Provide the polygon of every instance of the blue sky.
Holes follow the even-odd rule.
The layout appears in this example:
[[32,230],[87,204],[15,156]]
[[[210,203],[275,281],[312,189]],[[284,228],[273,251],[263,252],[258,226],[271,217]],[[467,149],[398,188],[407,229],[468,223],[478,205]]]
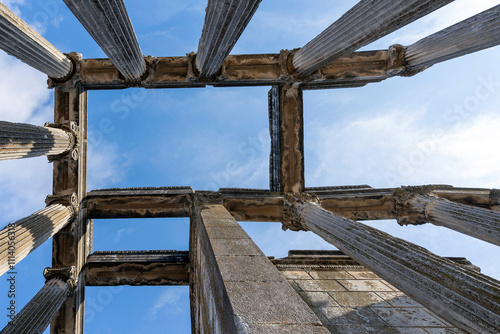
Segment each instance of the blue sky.
[[[500,48],[496,47],[438,65],[412,78],[397,78],[355,89],[308,91],[304,92],[306,186],[367,184],[377,188],[435,183],[471,187],[500,188],[500,110],[500,70],[494,62],[500,58]],[[198,190],[215,190],[221,187],[267,188],[269,144],[267,109],[267,87],[245,88],[207,88],[200,89],[91,91],[89,95],[89,156],[88,189],[119,187],[189,185]],[[187,287],[87,288],[87,333],[113,333],[190,332]],[[263,2],[233,50],[232,54],[273,53],[302,46],[354,5],[356,1],[333,2],[324,0],[268,0]],[[126,4],[144,54],[156,56],[180,56],[196,50],[203,23],[206,1],[149,1],[127,0]],[[46,77],[0,51],[0,119],[41,125],[53,119],[53,91],[46,89]],[[95,220],[94,250],[188,249],[188,221],[183,219],[129,220]],[[42,208],[45,196],[51,192],[52,165],[44,157],[0,163],[0,225],[5,225]],[[2,2],[35,27],[62,52],[78,51],[88,58],[106,56],[60,0],[12,0]],[[399,227],[395,221],[377,221],[369,224],[414,242],[442,256],[465,256],[489,275],[500,279],[499,248],[448,230],[431,226]],[[407,46],[423,37],[500,3],[492,0],[457,0],[450,5],[362,49],[385,49],[396,42]],[[241,223],[244,228],[267,255],[285,256],[289,249],[326,249],[332,247],[311,233],[282,232],[279,223]],[[49,241],[19,264],[19,304],[24,305],[43,285],[42,269],[51,263],[51,245]],[[5,282],[0,279],[0,306],[7,303]],[[0,327],[4,326],[7,319],[0,318]]]

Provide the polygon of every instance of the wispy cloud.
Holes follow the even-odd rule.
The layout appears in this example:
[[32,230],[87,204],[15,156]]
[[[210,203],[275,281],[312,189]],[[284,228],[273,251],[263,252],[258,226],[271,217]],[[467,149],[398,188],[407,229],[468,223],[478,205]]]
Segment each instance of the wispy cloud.
[[178,314],[186,312],[186,304],[189,299],[188,292],[184,289],[180,289],[173,287],[165,287],[153,305],[148,313],[148,320],[153,320],[163,313],[167,312],[170,314]]

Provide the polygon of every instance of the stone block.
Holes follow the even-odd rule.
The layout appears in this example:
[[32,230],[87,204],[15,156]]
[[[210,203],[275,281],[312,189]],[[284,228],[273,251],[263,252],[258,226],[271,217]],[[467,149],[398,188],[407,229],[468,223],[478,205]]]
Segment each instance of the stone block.
[[333,280],[295,280],[295,281],[299,286],[302,291],[345,291],[347,290],[340,285],[340,284]]
[[335,271],[337,270],[319,270],[317,271],[309,271],[309,275],[315,279],[353,279],[354,277],[350,275],[347,271],[341,270]]
[[388,324],[384,321],[376,314],[369,309],[365,309],[361,308],[358,309],[341,307],[328,307],[324,308],[318,308],[322,313],[329,321],[330,325],[337,326],[355,326],[366,325],[375,326],[388,327]]
[[440,320],[434,316],[427,312],[422,308],[373,308],[372,310],[388,323],[393,326],[409,327],[413,326],[426,327],[445,327],[444,323]]
[[269,324],[273,323],[277,324],[281,323],[319,326],[322,323],[309,307],[293,289],[284,281],[282,282],[226,282],[226,290],[232,305],[235,315],[239,316],[247,324]]
[[251,334],[299,334],[328,334],[330,333],[324,326],[308,325],[280,324],[250,324],[248,327],[248,333]]
[[331,297],[327,292],[301,292],[299,293],[302,298],[308,305],[316,307],[339,307],[339,304],[333,299]]
[[351,291],[384,291],[391,292],[394,290],[380,280],[338,280],[338,282],[348,290]]
[[276,281],[285,282],[286,280],[272,264],[268,258],[264,256],[248,256],[242,255],[240,256],[216,256],[218,267],[225,282],[230,281],[238,281],[242,282],[255,281]]
[[348,270],[347,273],[352,276],[356,279],[380,279],[380,277],[374,273],[370,271],[364,270]]
[[347,292],[328,292],[341,306],[348,307],[385,307],[391,306],[383,300],[380,296],[373,292],[364,292],[351,291]]
[[383,298],[386,302],[395,307],[419,307],[423,308],[423,306],[408,296],[403,294],[402,292],[377,292],[378,295]]
[[426,331],[418,327],[365,327],[365,331],[369,333],[370,334],[427,334]]
[[247,255],[264,256],[264,254],[258,247],[251,239],[212,239],[211,243],[213,250],[216,255]]
[[281,271],[281,274],[287,279],[299,279],[297,280],[304,279],[311,279],[311,277],[306,271],[302,269],[297,269],[299,270],[287,270]]

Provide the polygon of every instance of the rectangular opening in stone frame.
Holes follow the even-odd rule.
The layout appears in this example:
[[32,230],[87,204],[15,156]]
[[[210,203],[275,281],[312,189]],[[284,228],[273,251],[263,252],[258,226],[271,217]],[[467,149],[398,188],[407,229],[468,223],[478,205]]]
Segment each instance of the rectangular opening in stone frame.
[[93,226],[93,251],[114,251],[137,250],[189,250],[189,238],[190,218],[143,218],[137,219],[95,219]]
[[89,91],[89,127],[88,190],[116,187],[174,186],[189,186],[197,190],[216,190],[223,187],[268,188],[268,160],[270,147],[268,129],[267,87],[217,88],[208,87],[196,89],[166,89],[158,90],[132,89],[112,91]]
[[[126,334],[149,333],[191,333],[189,286],[157,286],[153,287],[143,286],[104,286],[102,287],[86,287],[85,294],[85,333],[119,333]],[[128,305],[125,309],[120,305]]]
[[[309,91],[304,91],[305,167],[307,187],[366,184],[379,188],[424,184],[445,184],[470,187],[494,187],[498,180],[497,169],[486,166],[498,166],[500,159],[494,144],[500,140],[500,133],[495,130],[500,124],[497,111],[499,101],[498,86],[499,70],[492,72],[483,65],[499,51],[492,49],[472,55],[476,61],[468,61],[465,57],[435,66],[430,70],[410,78],[396,77],[360,88],[355,88]],[[464,82],[458,88],[449,82]]]

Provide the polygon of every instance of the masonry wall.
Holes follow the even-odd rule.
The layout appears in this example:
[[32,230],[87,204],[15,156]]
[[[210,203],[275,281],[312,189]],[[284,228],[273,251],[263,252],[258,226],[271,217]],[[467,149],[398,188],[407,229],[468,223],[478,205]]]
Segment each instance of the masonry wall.
[[307,251],[302,254],[296,251],[287,258],[272,261],[286,279],[321,320],[326,328],[332,333],[361,334],[394,334],[398,333],[415,334],[446,334],[465,333],[443,320],[420,304],[404,294],[376,275],[338,252],[315,252]]

